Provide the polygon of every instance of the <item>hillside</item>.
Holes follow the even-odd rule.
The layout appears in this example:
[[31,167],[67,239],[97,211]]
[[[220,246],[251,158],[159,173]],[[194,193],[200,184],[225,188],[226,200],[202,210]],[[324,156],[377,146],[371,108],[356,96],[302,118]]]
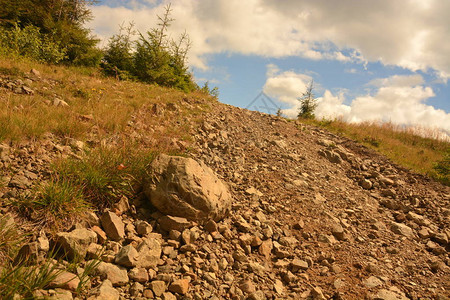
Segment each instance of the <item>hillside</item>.
[[[0,135],[1,261],[0,292],[3,298],[48,297],[55,299],[430,299],[448,299],[450,295],[450,188],[399,166],[365,146],[312,125],[225,105],[202,93],[186,94],[165,88],[104,78],[89,69],[80,70],[31,64],[27,62],[1,60],[0,93]],[[200,185],[206,181],[213,194],[224,186],[229,190],[231,204],[216,215],[196,220],[183,218],[184,205],[172,210],[170,218],[157,210],[151,189],[158,169],[154,159],[161,153],[191,158],[207,173],[206,180],[194,171],[189,184]],[[184,198],[171,184],[180,178],[161,175],[159,180],[169,180],[165,191],[174,197]],[[45,267],[29,267],[37,262]],[[37,279],[33,270],[41,270]],[[215,209],[202,207],[201,212]]]

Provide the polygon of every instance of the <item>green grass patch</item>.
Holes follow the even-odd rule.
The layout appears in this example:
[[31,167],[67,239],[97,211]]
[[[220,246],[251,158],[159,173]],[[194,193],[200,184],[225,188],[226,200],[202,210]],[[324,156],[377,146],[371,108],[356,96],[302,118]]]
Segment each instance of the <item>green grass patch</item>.
[[60,178],[72,185],[79,188],[85,200],[92,205],[100,208],[111,205],[123,196],[132,198],[139,189],[144,174],[148,166],[155,156],[155,152],[149,149],[143,149],[137,145],[120,147],[115,147],[101,146],[87,152],[82,159],[71,158],[58,161],[54,165],[54,169]]

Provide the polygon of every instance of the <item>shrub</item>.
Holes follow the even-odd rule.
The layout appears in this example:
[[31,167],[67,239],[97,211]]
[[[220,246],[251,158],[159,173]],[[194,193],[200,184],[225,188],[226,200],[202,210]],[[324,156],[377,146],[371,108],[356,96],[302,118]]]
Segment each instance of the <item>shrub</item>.
[[316,109],[317,105],[316,101],[317,101],[313,92],[313,81],[311,81],[308,85],[306,90],[298,100],[301,104],[298,115],[298,118],[309,119],[314,119],[315,117],[314,110]]
[[61,44],[52,40],[48,35],[42,33],[38,27],[31,25],[22,28],[15,24],[15,26],[9,29],[4,28],[0,28],[0,47],[4,53],[9,53],[15,55],[22,55],[42,62],[51,63],[58,63],[66,58],[67,49],[61,46]]

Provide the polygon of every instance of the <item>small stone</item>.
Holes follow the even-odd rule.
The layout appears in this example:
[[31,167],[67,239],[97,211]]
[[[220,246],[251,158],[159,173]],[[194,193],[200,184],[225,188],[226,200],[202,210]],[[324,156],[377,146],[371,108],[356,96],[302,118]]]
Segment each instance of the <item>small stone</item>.
[[66,271],[61,271],[63,272],[58,273],[54,279],[49,283],[49,287],[58,287],[69,290],[75,292],[77,289],[80,282],[80,280],[77,275],[74,274]]
[[189,280],[187,279],[178,279],[180,280],[176,280],[170,284],[169,289],[172,292],[184,295],[185,294],[188,292],[189,288]]
[[128,275],[130,279],[137,282],[144,283],[148,281],[149,279],[149,275],[146,269],[144,268],[134,268],[129,271]]
[[320,287],[314,287],[311,291],[311,295],[313,300],[326,300],[325,296],[324,296],[322,291]]
[[304,221],[301,219],[293,225],[293,228],[297,230],[300,230],[304,228]]
[[248,280],[244,280],[246,281],[241,282],[239,286],[240,289],[245,293],[252,293],[256,291],[255,285],[254,285],[252,281]]
[[96,271],[100,276],[100,277],[104,279],[108,279],[112,284],[114,286],[119,286],[124,285],[129,282],[129,279],[127,274],[127,270],[124,268],[110,263],[100,262],[96,269]]
[[412,229],[406,225],[401,223],[397,223],[393,222],[391,225],[391,230],[395,233],[410,238],[414,237],[414,234]]
[[98,242],[101,244],[105,243],[107,241],[107,237],[105,232],[99,227],[95,225],[91,227],[91,230],[95,232],[97,235]]
[[101,218],[101,222],[102,226],[108,237],[115,241],[119,241],[123,239],[125,235],[124,224],[119,216],[118,216],[114,213],[110,211],[108,211],[103,214]]
[[90,297],[87,299],[92,300],[119,300],[120,293],[114,288],[110,280],[106,279],[102,283],[95,294],[97,296],[93,297]]
[[95,243],[97,240],[97,235],[92,231],[88,229],[83,228],[81,229],[76,229],[70,232],[63,232],[57,233],[57,244],[65,251],[68,256],[72,259],[76,257],[83,259],[86,255],[88,247],[91,243]]
[[370,277],[363,281],[363,283],[366,287],[370,289],[371,288],[378,287],[376,286],[381,286],[383,283],[380,279],[374,276],[370,276]]
[[177,300],[176,296],[174,295],[170,292],[165,292],[161,295],[161,299],[164,300]]
[[127,246],[122,247],[118,254],[117,254],[115,259],[115,263],[122,266],[131,268],[132,267],[136,266],[138,257],[139,255],[136,249],[131,245],[127,245]]
[[334,224],[332,227],[331,231],[333,235],[336,239],[340,241],[345,239],[345,236],[343,227],[339,224]]
[[158,221],[160,225],[161,229],[165,230],[165,231],[169,232],[172,230],[176,230],[181,232],[185,229],[190,227],[191,226],[191,222],[186,219],[186,218],[170,216],[164,216],[160,218],[159,217]]
[[155,295],[155,296],[159,297],[165,292],[166,288],[166,283],[163,281],[157,280],[150,282],[149,286]]
[[362,188],[367,190],[371,189],[373,185],[371,181],[367,179],[362,179],[359,184]]
[[136,222],[136,230],[139,235],[143,235],[144,236],[152,232],[153,230],[152,226],[148,223],[148,222],[140,220]]
[[308,263],[307,262],[296,258],[291,263],[291,268],[293,273],[297,272],[301,270],[304,271],[308,269],[309,267]]
[[284,290],[284,287],[282,281],[278,279],[275,279],[274,286],[274,290],[277,294],[282,295]]
[[271,254],[271,252],[273,248],[273,244],[271,240],[265,240],[267,241],[263,241],[261,245],[260,245],[258,250],[259,254],[264,256],[267,259],[269,259]]
[[137,296],[144,291],[144,287],[141,283],[137,282],[134,282],[132,286],[130,288],[129,292],[132,297],[136,297]]
[[204,226],[204,227],[206,231],[211,233],[214,232],[218,231],[218,227],[216,222],[212,219],[208,221]]

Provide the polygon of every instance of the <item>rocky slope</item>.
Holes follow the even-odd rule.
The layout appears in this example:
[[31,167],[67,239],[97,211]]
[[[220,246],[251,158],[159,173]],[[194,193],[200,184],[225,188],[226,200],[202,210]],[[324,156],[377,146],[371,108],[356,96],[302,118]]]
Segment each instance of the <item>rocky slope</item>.
[[[80,264],[86,269],[98,257],[101,262],[89,279],[87,293],[77,293],[77,286],[84,268],[61,273],[48,289],[35,292],[35,296],[53,297],[59,299],[358,299],[448,299],[450,295],[450,189],[395,165],[383,157],[351,141],[316,128],[280,118],[217,103],[205,117],[201,126],[191,126],[192,145],[179,144],[179,148],[189,148],[188,156],[210,167],[229,188],[232,198],[230,213],[219,221],[194,222],[178,217],[166,216],[147,205],[149,201],[143,194],[134,199],[123,198],[112,210],[88,214],[84,220],[69,230],[52,235],[48,232],[35,233],[28,252],[41,256],[55,244],[67,251],[69,259],[80,257],[86,260]],[[43,141],[0,145],[0,166],[11,171],[1,178],[5,187],[0,190],[0,196],[5,200],[17,198],[37,182],[48,176],[48,164],[54,157],[80,155],[76,141],[60,140],[49,134]],[[157,113],[177,122],[177,108],[160,105]],[[23,222],[13,209],[3,206],[1,211],[16,222]],[[145,119],[134,121],[145,127]]]

